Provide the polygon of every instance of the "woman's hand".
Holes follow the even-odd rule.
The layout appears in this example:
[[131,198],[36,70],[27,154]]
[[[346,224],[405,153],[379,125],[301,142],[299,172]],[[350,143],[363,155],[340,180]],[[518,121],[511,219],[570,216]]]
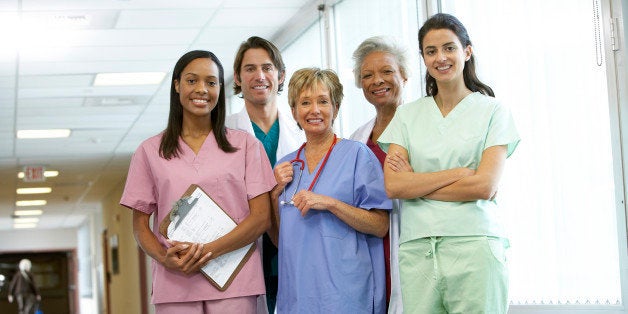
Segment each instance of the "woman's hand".
[[308,213],[310,209],[325,210],[332,206],[332,205],[335,200],[331,197],[319,194],[306,190],[302,190],[295,194],[293,199],[295,207],[301,211],[301,215],[304,216]]
[[396,151],[386,156],[385,162],[390,168],[392,170],[395,172],[414,172],[414,171],[409,162],[407,158],[399,153],[399,152]]
[[302,190],[297,193],[294,198],[294,205],[300,212],[303,217],[312,209],[317,210],[327,210],[351,227],[360,232],[374,235],[378,237],[384,237],[388,231],[389,221],[388,211],[377,209],[366,210],[352,206],[332,197],[315,193],[307,190]]
[[203,253],[204,244],[200,243],[178,242],[180,241],[167,240],[171,247],[167,248],[165,257],[162,263],[166,268],[177,270],[182,272],[187,275],[193,274],[197,272],[210,261],[213,252]]
[[278,188],[279,188],[283,189],[287,184],[293,180],[294,171],[291,163],[286,161],[275,166],[274,170],[274,174],[277,184]]

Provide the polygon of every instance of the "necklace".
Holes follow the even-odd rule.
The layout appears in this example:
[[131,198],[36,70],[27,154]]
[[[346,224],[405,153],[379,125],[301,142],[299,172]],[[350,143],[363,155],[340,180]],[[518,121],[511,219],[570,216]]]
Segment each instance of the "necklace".
[[[337,137],[334,133],[334,139],[327,152],[320,167],[317,172],[313,180],[308,188],[308,191],[312,191],[313,188],[317,181],[317,180],[326,164],[327,161],[337,141]],[[297,154],[296,158],[299,159],[300,154],[301,150],[305,147],[305,142],[300,148]]]
[[[284,198],[280,203],[282,205],[290,204],[294,204],[292,200],[294,197],[300,184],[302,174],[303,174],[305,162],[300,158],[301,151],[305,148],[306,143],[303,143],[297,152],[295,159],[291,160],[290,162],[293,166],[293,168],[295,164],[300,164],[298,168],[300,171],[297,183],[294,188],[290,202],[285,199],[286,195],[286,189],[285,187],[283,192]],[[334,133],[334,139],[327,152],[313,180],[308,188],[308,191],[312,191],[321,173],[324,168],[329,157],[337,141],[336,135]]]

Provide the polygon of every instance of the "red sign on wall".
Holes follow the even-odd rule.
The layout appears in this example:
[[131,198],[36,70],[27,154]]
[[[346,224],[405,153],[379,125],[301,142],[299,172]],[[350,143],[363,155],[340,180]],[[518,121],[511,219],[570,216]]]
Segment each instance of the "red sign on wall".
[[24,169],[24,177],[23,181],[26,182],[44,182],[45,180],[44,172],[45,170],[43,166],[25,166]]

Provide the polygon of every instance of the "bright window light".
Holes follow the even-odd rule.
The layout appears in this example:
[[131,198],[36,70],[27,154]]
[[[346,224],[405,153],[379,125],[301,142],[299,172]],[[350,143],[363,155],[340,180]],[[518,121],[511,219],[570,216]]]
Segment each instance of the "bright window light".
[[16,206],[42,206],[47,204],[47,201],[45,200],[24,200],[22,201],[16,201]]
[[129,73],[101,73],[97,74],[94,82],[94,86],[117,86],[140,85],[155,85],[160,84],[165,76],[165,72],[131,72]]
[[[59,172],[57,171],[51,170],[47,170],[45,171],[44,172],[44,176],[47,177],[54,177],[58,176]],[[17,178],[18,177],[19,179],[23,179],[25,175],[24,172],[18,172]]]
[[38,225],[35,223],[31,223],[17,224],[17,223],[13,225],[14,229],[25,229],[34,228]]
[[71,133],[70,129],[46,129],[42,130],[17,130],[17,139],[33,139],[54,138],[65,138],[69,137]]
[[39,187],[35,188],[19,188],[16,190],[17,194],[42,194],[51,193],[52,189],[49,187]]
[[31,223],[35,223],[39,222],[39,218],[37,217],[19,217],[13,219],[15,225],[16,224],[22,224]]
[[43,214],[43,210],[37,209],[33,210],[15,210],[14,213],[15,216],[38,216]]

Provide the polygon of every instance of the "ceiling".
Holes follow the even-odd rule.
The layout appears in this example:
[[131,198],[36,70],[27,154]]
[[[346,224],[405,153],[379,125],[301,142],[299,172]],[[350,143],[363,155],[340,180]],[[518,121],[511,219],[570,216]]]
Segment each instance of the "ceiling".
[[[73,228],[79,226],[89,214],[100,210],[100,202],[113,188],[124,183],[131,154],[141,141],[163,130],[167,119],[171,69],[178,58],[185,52],[195,49],[211,50],[221,59],[226,71],[226,80],[232,78],[233,59],[240,42],[253,35],[271,39],[281,48],[307,27],[308,17],[316,19],[319,0],[205,0],[1,0],[0,8],[0,231],[13,229],[14,209],[43,209],[36,229]],[[94,86],[96,73],[163,72],[165,77],[157,84],[121,86]],[[17,130],[71,128],[71,137],[54,139],[16,139]],[[17,173],[30,165],[60,172],[58,176],[36,183],[17,179]],[[16,195],[16,188],[50,186],[52,193],[35,195]],[[16,207],[16,200],[46,199],[47,205],[34,207]]]

